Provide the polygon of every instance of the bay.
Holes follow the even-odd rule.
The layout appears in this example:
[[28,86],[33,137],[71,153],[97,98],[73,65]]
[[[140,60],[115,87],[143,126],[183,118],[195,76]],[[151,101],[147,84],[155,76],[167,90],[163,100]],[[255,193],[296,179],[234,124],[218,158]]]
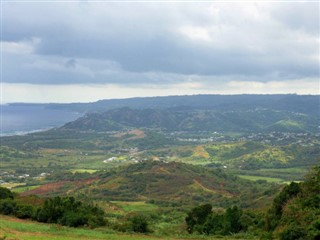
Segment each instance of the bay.
[[1,136],[16,135],[26,134],[27,133],[45,130],[55,127],[59,127],[82,116],[80,113],[72,111],[51,108],[47,105],[27,104],[13,104],[11,105],[1,105]]

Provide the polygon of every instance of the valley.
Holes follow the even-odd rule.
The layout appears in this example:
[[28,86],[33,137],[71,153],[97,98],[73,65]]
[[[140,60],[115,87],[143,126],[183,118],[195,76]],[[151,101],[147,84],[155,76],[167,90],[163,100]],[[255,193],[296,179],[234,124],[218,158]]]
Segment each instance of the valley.
[[[274,204],[274,200],[291,182],[304,183],[306,175],[320,162],[320,135],[318,129],[319,117],[312,108],[302,109],[300,102],[310,101],[311,107],[317,99],[296,97],[293,105],[290,100],[287,105],[272,105],[269,101],[266,109],[266,103],[258,98],[252,105],[246,97],[237,103],[240,109],[235,110],[230,101],[226,111],[226,99],[219,103],[202,107],[177,105],[173,108],[167,108],[167,102],[173,100],[163,98],[162,105],[152,108],[137,108],[123,107],[107,110],[95,108],[74,121],[43,131],[21,135],[1,137],[0,156],[1,160],[0,181],[1,186],[10,189],[15,195],[18,204],[29,204],[31,200],[39,203],[35,205],[40,207],[46,199],[71,196],[81,201],[99,206],[105,213],[106,226],[102,226],[91,232],[87,229],[75,229],[72,238],[79,234],[89,239],[111,238],[120,239],[160,238],[171,239],[192,239],[205,238],[201,229],[190,235],[187,233],[186,216],[197,206],[212,205],[212,211],[218,214],[209,217],[227,218],[222,214],[233,206],[239,207],[244,217],[250,222],[248,226],[234,232],[237,239],[258,239],[261,234],[273,234],[278,237],[277,227],[266,233],[263,226]],[[10,217],[5,217],[2,224],[11,238],[22,234],[26,240],[35,234],[24,229]],[[136,218],[148,222],[148,235],[125,235],[136,231],[132,226]],[[47,231],[52,238],[61,239],[69,239],[59,231],[55,233]],[[35,228],[56,228],[56,225],[49,226],[31,222]],[[144,106],[154,104],[152,98],[138,103]],[[48,106],[61,109],[69,108],[73,111],[75,106]],[[216,236],[225,235],[227,239],[232,239],[224,229]],[[87,105],[77,105],[77,110],[82,109]],[[275,96],[275,101],[279,102],[279,96]],[[200,100],[195,96],[194,103]],[[221,223],[221,229],[227,228]],[[201,98],[201,104],[206,101]],[[32,215],[28,218],[38,218]]]

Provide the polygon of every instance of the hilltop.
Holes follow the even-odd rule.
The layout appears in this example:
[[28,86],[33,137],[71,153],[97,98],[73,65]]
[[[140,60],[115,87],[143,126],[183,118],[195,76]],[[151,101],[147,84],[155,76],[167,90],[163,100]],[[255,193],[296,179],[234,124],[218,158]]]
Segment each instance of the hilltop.
[[317,116],[319,113],[319,95],[306,95],[284,94],[256,95],[258,94],[245,94],[241,95],[195,95],[175,96],[153,97],[128,98],[126,99],[115,99],[101,100],[96,102],[88,103],[55,104],[45,105],[50,108],[74,110],[82,112],[103,111],[119,108],[128,107],[135,109],[144,109],[148,108],[155,109],[199,109],[223,111],[244,110],[259,108],[263,108],[272,109],[280,111],[287,111],[304,113],[304,114]]

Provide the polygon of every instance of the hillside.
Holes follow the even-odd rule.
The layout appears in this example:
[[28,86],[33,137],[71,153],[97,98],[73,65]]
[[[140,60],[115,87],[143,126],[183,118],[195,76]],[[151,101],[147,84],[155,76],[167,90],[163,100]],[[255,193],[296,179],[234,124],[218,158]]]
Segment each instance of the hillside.
[[[47,239],[64,240],[76,239],[91,240],[105,239],[110,240],[141,240],[152,239],[156,240],[160,238],[156,236],[148,236],[140,234],[118,233],[113,231],[109,229],[92,229],[76,228],[66,227],[56,224],[45,224],[32,221],[28,220],[24,220],[6,216],[0,215],[0,239],[5,239],[34,240],[34,239],[43,240]],[[181,238],[168,237],[164,238],[173,240],[175,239],[179,240]],[[234,238],[230,238],[230,240],[234,240]]]
[[318,129],[318,118],[313,116],[300,113],[268,109],[256,108],[248,110],[243,110],[239,109],[235,111],[199,110],[195,110],[191,108],[183,109],[133,109],[126,107],[124,108],[114,109],[104,112],[89,113],[78,119],[63,126],[63,129],[68,129],[86,131],[116,131],[131,128],[156,128],[171,131],[206,131],[229,132],[240,132],[244,133],[253,132],[270,132],[274,131],[283,132],[316,132]]
[[280,186],[274,186],[272,191],[271,186],[266,183],[259,183],[248,181],[226,173],[220,169],[213,170],[187,164],[172,162],[168,163],[157,161],[146,161],[136,164],[132,164],[116,170],[90,175],[90,179],[84,180],[75,180],[72,174],[69,179],[65,174],[63,182],[51,183],[24,193],[24,195],[36,194],[45,195],[43,196],[69,193],[67,194],[82,196],[97,200],[120,201],[149,201],[161,205],[187,205],[204,202],[213,202],[217,206],[225,206],[231,203],[237,203],[244,207],[258,207],[264,206]]
[[237,142],[237,143],[206,145],[204,150],[208,152],[211,163],[220,163],[220,165],[224,164],[239,169],[246,169],[250,170],[262,168],[281,168],[292,167],[311,166],[318,163],[320,159],[319,152],[317,151],[319,148],[319,143],[312,146],[301,146],[301,144],[292,144],[281,146],[275,146],[263,144],[255,142]]
[[[0,236],[4,239],[45,239],[49,238],[60,239],[154,239],[173,239],[177,238],[190,239],[221,239],[224,234],[223,239],[273,239],[288,240],[303,239],[318,240],[320,235],[319,220],[320,213],[319,190],[320,170],[319,166],[315,166],[308,174],[303,182],[298,183],[293,182],[280,188],[274,189],[273,197],[267,200],[273,204],[267,209],[254,209],[253,204],[247,209],[233,205],[240,203],[235,201],[224,209],[218,208],[215,200],[199,205],[200,201],[196,201],[195,205],[184,206],[180,200],[170,207],[165,206],[159,207],[159,203],[153,200],[152,203],[138,202],[103,202],[104,210],[96,205],[91,204],[93,200],[80,202],[73,197],[38,198],[37,196],[24,197],[13,193],[9,189],[1,188],[0,201],[1,209],[0,221],[1,225]],[[100,213],[109,224],[102,225],[98,228],[92,229],[82,225],[73,225],[74,221],[64,222],[64,219],[82,218],[83,211],[76,211],[80,208],[86,209],[91,207],[94,213]],[[147,162],[134,165],[132,171],[142,174],[152,171],[155,175],[159,172],[158,167],[163,168],[163,165],[155,162]],[[186,172],[197,172],[196,168],[183,164],[168,164],[173,171],[168,173],[172,174]],[[134,225],[133,219],[143,219],[150,228],[146,235],[138,234],[143,232],[130,228]],[[61,218],[62,222],[52,221],[56,218],[48,218],[48,221],[44,221],[38,216],[68,216],[73,218]],[[118,173],[130,172],[129,168],[121,168]],[[225,174],[210,173],[228,179]],[[207,174],[202,170],[201,178]],[[164,168],[160,170],[166,172],[170,169]],[[269,194],[264,189],[264,196]],[[246,199],[247,204],[253,199]],[[193,234],[186,237],[187,232]],[[111,177],[109,172],[105,177]],[[242,186],[246,181],[240,181]],[[251,194],[246,191],[241,194]],[[72,195],[76,192],[68,192]],[[68,190],[68,186],[63,187]],[[69,228],[71,226],[78,228]],[[33,221],[44,222],[39,223]]]
[[60,109],[64,109],[83,112],[94,111],[104,111],[112,109],[127,107],[138,109],[144,109],[148,108],[157,109],[167,109],[171,108],[179,109],[184,108],[201,109],[221,111],[248,110],[258,108],[264,108],[273,109],[279,111],[286,111],[302,113],[304,114],[318,116],[319,114],[319,96],[287,94],[257,95],[243,94],[245,95],[197,95],[154,97],[145,97],[137,98],[119,99],[101,100],[96,102],[88,103],[58,104],[50,104],[45,106],[49,108]]
[[[178,237],[162,236],[162,237],[150,235],[141,234],[123,233],[116,232],[111,229],[91,229],[77,228],[65,227],[60,225],[54,224],[45,224],[32,221],[28,220],[24,220],[6,216],[0,215],[0,239],[6,239],[11,240],[15,239],[24,240],[35,240],[33,239],[42,240],[50,239],[61,240],[105,240],[157,240],[161,239],[170,240],[198,239],[197,236],[193,237],[187,236],[176,236]],[[216,238],[211,236],[206,238],[201,235],[201,239],[216,240],[221,240],[221,236]],[[222,239],[229,240],[239,240],[239,237],[228,236]],[[257,238],[251,238],[249,239],[259,239]]]

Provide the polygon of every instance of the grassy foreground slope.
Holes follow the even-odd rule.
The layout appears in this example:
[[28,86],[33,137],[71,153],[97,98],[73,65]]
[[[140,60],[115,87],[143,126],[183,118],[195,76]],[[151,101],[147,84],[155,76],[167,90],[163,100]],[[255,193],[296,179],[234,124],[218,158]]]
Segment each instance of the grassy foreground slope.
[[[120,240],[127,240],[166,239],[199,239],[200,236],[186,236],[179,238],[153,236],[149,235],[129,234],[124,234],[114,233],[107,229],[97,229],[93,230],[89,229],[71,228],[65,227],[55,224],[47,224],[34,222],[27,220],[23,220],[11,217],[0,215],[0,239],[13,240],[44,240],[51,239],[58,240],[85,239],[92,240],[97,239]],[[209,239],[213,240],[217,238],[207,237],[200,237],[202,239]],[[234,240],[234,238],[230,237],[222,239],[229,240]],[[241,237],[236,239],[241,240]]]
[[4,239],[19,239],[23,240],[36,239],[60,239],[58,240],[72,239],[132,239],[136,240],[143,239],[155,239],[157,238],[150,237],[146,238],[146,236],[142,235],[125,235],[112,233],[108,233],[104,230],[94,230],[64,227],[56,224],[47,224],[34,222],[26,220],[22,220],[6,216],[1,216],[0,221],[0,236]]

